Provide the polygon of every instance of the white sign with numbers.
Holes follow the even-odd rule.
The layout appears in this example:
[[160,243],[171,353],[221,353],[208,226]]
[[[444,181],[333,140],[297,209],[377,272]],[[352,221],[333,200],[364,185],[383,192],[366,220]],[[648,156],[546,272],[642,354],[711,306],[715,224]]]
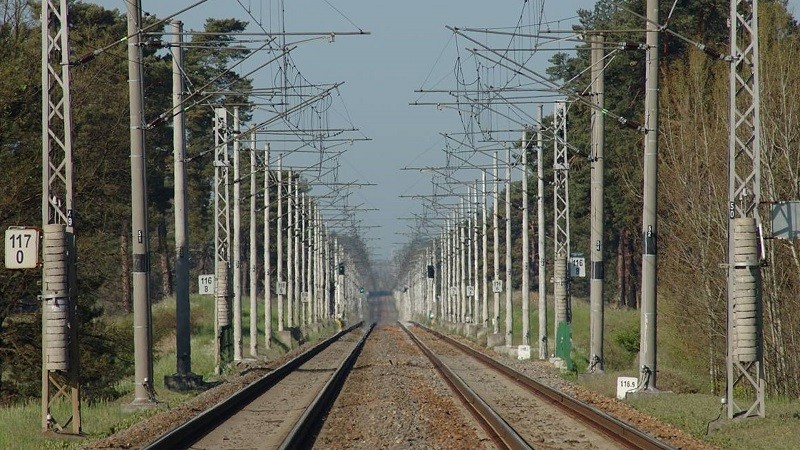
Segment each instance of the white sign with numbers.
[[276,291],[277,295],[286,295],[287,291],[287,282],[283,281],[278,281],[276,284]]
[[465,290],[466,292],[466,296],[469,297],[473,297],[475,294],[475,287],[473,286],[466,286]]
[[458,291],[457,287],[453,286],[449,288],[449,295],[452,297],[457,296],[458,292]]
[[618,399],[623,400],[625,399],[627,393],[635,390],[638,386],[638,379],[634,377],[617,377],[617,393],[616,395]]
[[12,227],[5,231],[5,267],[8,269],[21,269],[36,268],[39,263],[39,230],[32,228],[18,228]]
[[586,277],[586,266],[584,257],[570,257],[569,262],[569,272],[571,277]]
[[198,280],[199,288],[199,295],[214,295],[215,286],[214,281],[214,274],[205,274],[203,275],[199,275],[199,282]]
[[501,280],[493,280],[492,283],[492,287],[493,293],[502,293],[503,291],[503,281]]

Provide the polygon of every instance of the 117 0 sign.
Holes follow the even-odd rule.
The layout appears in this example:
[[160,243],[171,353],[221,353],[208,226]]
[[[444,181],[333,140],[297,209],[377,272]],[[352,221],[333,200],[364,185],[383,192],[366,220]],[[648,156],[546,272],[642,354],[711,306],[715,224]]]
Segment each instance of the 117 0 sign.
[[23,269],[36,268],[39,263],[39,230],[32,228],[20,228],[12,227],[5,231],[5,267],[8,269]]

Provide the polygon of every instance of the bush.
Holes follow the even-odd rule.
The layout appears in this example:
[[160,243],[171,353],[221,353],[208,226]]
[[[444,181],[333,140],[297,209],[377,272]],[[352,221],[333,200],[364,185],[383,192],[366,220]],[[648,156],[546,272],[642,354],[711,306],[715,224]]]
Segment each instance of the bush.
[[632,355],[638,354],[640,347],[640,334],[638,329],[628,329],[626,330],[622,330],[613,335],[613,339],[619,346]]

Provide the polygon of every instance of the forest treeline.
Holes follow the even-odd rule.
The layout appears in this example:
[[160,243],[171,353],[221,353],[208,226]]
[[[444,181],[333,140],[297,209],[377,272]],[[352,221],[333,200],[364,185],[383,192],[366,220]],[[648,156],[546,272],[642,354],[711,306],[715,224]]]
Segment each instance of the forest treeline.
[[[666,386],[719,394],[725,390],[726,324],[726,275],[720,264],[726,261],[727,231],[729,97],[729,64],[668,33],[661,33],[658,211],[658,331],[661,348],[677,349],[684,359],[681,373],[663,373],[661,379]],[[800,185],[800,31],[784,0],[760,1],[760,60],[762,143],[762,202],[797,200]],[[638,308],[641,292],[641,277],[643,133],[605,119],[605,302],[607,307]],[[766,265],[763,269],[764,353],[768,394],[793,397],[800,395],[800,296],[800,249],[795,241],[765,239]],[[616,51],[619,43],[645,43],[641,31],[605,32],[606,54],[614,53],[605,64],[605,107],[616,115],[643,123],[645,77],[644,50]],[[589,257],[591,113],[588,109],[574,102],[568,112],[570,178],[571,250]],[[669,21],[669,29],[723,54],[729,54],[728,1],[706,0],[678,3],[670,17],[671,2],[661,2],[660,18]],[[579,10],[580,24],[575,30],[643,30],[644,2],[621,0],[599,0],[592,10]],[[547,73],[551,79],[577,93],[589,86],[591,58],[588,45],[581,45],[575,54],[558,53],[551,58]],[[515,269],[521,266],[521,184],[512,183],[512,256]],[[544,136],[545,202],[552,202],[553,141]],[[552,210],[546,203],[546,252],[548,274],[552,274]],[[396,266],[401,267],[430,245],[420,238],[397,258]],[[500,267],[505,270],[505,208],[500,206]],[[577,298],[588,298],[587,279],[573,279],[572,293]],[[769,208],[766,204],[759,210],[766,237],[770,237]],[[532,290],[537,286],[536,245],[531,246]],[[536,214],[531,215],[531,243],[536,243]],[[520,288],[520,270],[513,270],[513,287]],[[536,177],[529,177],[529,192],[536,193]],[[537,202],[532,194],[529,206],[535,212]],[[489,268],[494,265],[489,251]],[[535,153],[527,161],[536,161]]]
[[[725,259],[727,223],[728,66],[665,32],[662,37],[659,179],[659,336],[682,336],[682,341],[661,344],[682,347],[686,365],[706,392],[720,393],[725,383],[726,288],[724,271],[718,267]],[[132,370],[132,328],[115,326],[103,317],[126,315],[130,310],[130,179],[127,68],[125,45],[111,48],[93,60],[72,68],[80,329],[84,393],[89,401],[116,395],[112,386]],[[41,224],[41,54],[38,1],[0,0],[0,227]],[[800,180],[800,31],[783,0],[760,1],[762,157],[762,200],[797,200]],[[637,308],[640,286],[642,135],[606,120],[606,305]],[[800,393],[800,257],[797,242],[767,239],[763,297],[766,377],[769,394],[797,397]],[[41,373],[40,272],[0,270],[0,400],[8,402],[39,396]],[[213,264],[212,179],[212,116],[209,106],[203,102],[188,110],[190,236],[192,273],[210,273]],[[147,132],[152,291],[156,300],[172,294],[172,132],[167,124]],[[644,92],[644,56],[641,51],[619,52],[606,67],[606,108],[624,117],[642,118]],[[126,34],[125,16],[89,3],[70,2],[70,32],[73,60],[119,39]],[[670,21],[671,29],[723,52],[728,52],[727,0],[680,1]],[[191,41],[205,44],[187,49],[185,71],[193,86],[202,86],[246,53],[242,51],[215,51],[232,43],[230,35],[196,35]],[[589,255],[589,163],[584,152],[571,154],[571,202],[573,250]],[[158,117],[171,103],[171,58],[168,50],[145,47],[146,120]],[[643,21],[616,5],[643,13],[641,1],[600,0],[591,11],[579,11],[583,29],[643,29]],[[589,48],[581,47],[575,55],[559,54],[551,59],[550,77],[582,87],[588,85]],[[577,149],[589,149],[589,112],[576,105],[570,109],[569,142]],[[208,19],[205,30],[220,33],[243,31],[247,23],[232,19]],[[225,90],[248,88],[251,82],[229,72],[214,83]],[[519,208],[512,209],[515,266],[520,260]],[[644,41],[640,33],[606,35],[607,42]],[[368,259],[368,251],[360,240],[349,238],[356,259]],[[517,206],[521,200],[518,182],[512,189]],[[245,104],[246,96],[228,99]],[[662,16],[666,18],[669,5],[663,4]],[[575,283],[577,296],[585,286]]]
[[[130,158],[127,47],[123,44],[111,47],[86,63],[71,66],[75,195],[79,320],[83,393],[89,401],[116,395],[113,388],[117,380],[133,372],[132,329],[122,321],[100,320],[109,317],[123,317],[131,311],[130,200]],[[0,7],[0,162],[3,178],[0,194],[0,227],[41,224],[41,58],[40,3],[21,0],[1,0]],[[38,270],[12,271],[1,268],[0,273],[0,395],[4,403],[39,395],[41,356],[40,312],[41,275]],[[246,95],[213,96],[203,95],[203,102],[190,102],[186,115],[188,151],[188,195],[192,274],[213,273],[213,219],[212,197],[213,121],[212,104],[222,101],[246,104]],[[151,280],[151,294],[156,301],[172,294],[174,253],[172,200],[173,194],[172,176],[173,158],[172,130],[168,123],[146,132]],[[185,54],[185,73],[190,92],[214,79],[209,91],[247,91],[251,82],[223,69],[247,56],[247,51],[229,48],[235,33],[243,31],[248,23],[233,19],[207,19],[204,31],[226,34],[195,34]],[[71,59],[75,61],[126,36],[127,27],[125,14],[90,3],[69,2]],[[172,107],[171,53],[161,45],[163,25],[151,28],[144,47],[145,121],[150,122]],[[250,118],[248,108],[241,108],[242,120]],[[149,25],[158,20],[152,16],[145,19]]]
[[[82,1],[69,1],[71,65],[75,196],[74,202],[77,254],[79,335],[82,392],[88,402],[117,396],[117,381],[133,373],[133,330],[131,324],[131,194],[127,46],[119,41],[128,33],[125,13]],[[213,160],[214,156],[213,109],[215,105],[237,105],[244,130],[252,116],[248,95],[253,81],[228,69],[252,54],[236,43],[236,34],[246,29],[248,22],[227,18],[208,18],[202,31],[186,39],[183,73],[186,80],[187,196],[189,227],[190,285],[195,293],[197,276],[214,272]],[[21,0],[0,0],[0,166],[4,175],[0,192],[0,228],[41,225],[41,96],[41,55],[40,2]],[[175,254],[173,200],[173,133],[170,121],[159,121],[172,109],[172,55],[164,25],[155,16],[146,16],[143,52],[145,124],[159,124],[146,130],[148,223],[150,238],[150,293],[154,302],[173,295]],[[41,294],[40,270],[12,271],[0,267],[0,404],[40,396],[41,373],[41,308],[37,296]],[[356,235],[342,234],[336,236],[351,258],[370,269],[368,249]],[[278,217],[278,192],[274,170],[270,182],[271,218]],[[277,233],[273,223],[270,253],[273,273],[276,269]],[[155,340],[171,335],[175,324],[154,327]],[[248,233],[242,233],[242,259],[249,260]],[[373,289],[376,282],[370,272],[361,274],[367,289]],[[299,192],[308,192],[311,186],[301,177],[298,181]],[[256,151],[258,168],[264,166],[263,151]],[[263,186],[264,170],[258,170],[256,186]],[[243,143],[241,148],[249,165],[249,144]],[[243,286],[249,285],[249,271],[245,262]],[[242,227],[249,228],[249,214],[242,214]],[[263,255],[263,241],[257,240],[256,255]],[[258,277],[258,291],[263,294],[263,277]],[[301,218],[310,228],[312,219],[306,215]],[[284,197],[282,216],[289,205]],[[249,180],[241,191],[249,193]],[[291,174],[284,170],[283,179],[288,180]],[[260,261],[256,273],[264,271]],[[98,49],[105,50],[89,58]]]
[[[727,300],[725,271],[719,265],[726,261],[727,229],[729,107],[729,63],[714,58],[671,34],[661,33],[658,209],[659,239],[658,303],[660,346],[681,349],[686,371],[696,377],[692,384],[708,393],[720,394],[725,388],[726,326]],[[763,269],[764,359],[768,394],[795,397],[800,393],[798,346],[800,342],[800,296],[800,258],[797,241],[770,239],[770,202],[798,199],[800,164],[800,31],[784,0],[759,1],[760,88],[762,137],[761,148],[761,217],[764,224],[766,265]],[[637,305],[641,263],[642,179],[643,135],[606,120],[605,147],[607,236],[606,289],[609,305]],[[729,1],[679,2],[671,16],[668,2],[661,3],[661,16],[676,33],[729,55]],[[605,95],[606,109],[641,122],[644,94],[644,57],[640,52],[619,52],[606,68]],[[584,30],[640,30],[644,22],[630,11],[645,15],[643,2],[600,0],[593,11],[579,12]],[[574,247],[588,254],[589,214],[589,163],[572,165],[570,193]],[[591,62],[587,47],[574,57],[556,56],[548,73],[560,80],[574,80],[575,86],[589,84],[588,73],[580,73]],[[589,112],[575,107],[570,120],[570,143],[587,150],[590,141]],[[607,34],[606,42],[642,42],[641,34]],[[573,161],[586,159],[576,154]]]

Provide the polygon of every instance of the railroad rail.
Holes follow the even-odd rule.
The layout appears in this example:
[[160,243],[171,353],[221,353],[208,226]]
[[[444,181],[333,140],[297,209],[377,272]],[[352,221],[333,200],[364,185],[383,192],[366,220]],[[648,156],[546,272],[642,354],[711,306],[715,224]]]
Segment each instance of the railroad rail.
[[[346,328],[282,365],[273,371],[183,424],[171,430],[143,448],[149,450],[159,450],[188,448],[201,439],[212,430],[223,424],[240,410],[268,391],[282,380],[305,364],[342,337],[361,327],[364,322],[360,322],[350,327]],[[371,324],[351,350],[282,442],[279,448],[300,448],[307,445],[310,438],[308,431],[313,430],[319,425],[336,398],[337,393],[353,366],[366,340],[375,325]]]
[[485,431],[498,448],[505,449],[532,449],[532,447],[485,402],[465,383],[437,357],[432,351],[409,330],[402,323],[398,322],[403,330],[407,333],[410,338],[422,351],[430,361]]
[[[556,406],[573,417],[628,448],[639,449],[674,449],[672,447],[650,435],[564,393],[540,383],[446,335],[415,322],[410,322],[417,327],[428,332],[472,358],[477,360],[511,380],[526,390]],[[484,428],[490,427],[492,431],[487,431],[493,439],[499,435],[499,442],[495,442],[504,448],[532,448],[529,444],[516,433],[511,426],[499,417],[485,421],[483,417],[491,417],[497,413],[484,410],[488,407],[462,380],[450,372],[456,380],[454,384],[464,384],[466,395],[459,394],[462,398],[466,398],[473,413]],[[419,346],[437,368],[444,365],[412,332],[401,323],[400,325]],[[463,386],[455,389],[462,390]]]

